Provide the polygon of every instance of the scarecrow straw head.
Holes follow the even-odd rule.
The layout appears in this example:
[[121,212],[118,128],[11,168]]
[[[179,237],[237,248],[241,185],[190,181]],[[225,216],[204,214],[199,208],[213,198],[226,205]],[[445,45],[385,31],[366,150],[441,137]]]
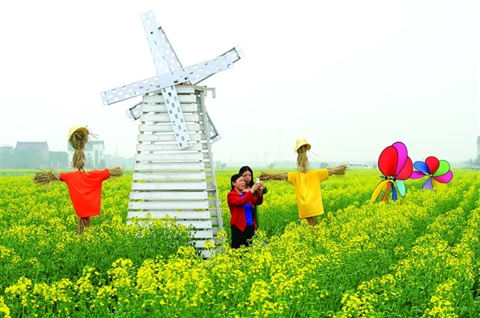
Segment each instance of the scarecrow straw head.
[[83,170],[86,162],[86,156],[85,158],[84,148],[86,144],[89,140],[89,130],[85,127],[75,125],[70,128],[68,136],[68,140],[70,144],[75,150],[73,157],[72,163],[73,167],[79,170]]
[[76,126],[72,126],[70,129],[68,136],[68,140],[69,142],[75,150],[83,150],[85,146],[89,139],[89,131],[86,127]]
[[298,137],[296,141],[295,145],[293,149],[297,152],[297,170],[300,172],[306,173],[309,169],[309,164],[307,154],[306,156],[307,151],[311,149],[311,144],[307,143],[306,138],[302,137]]

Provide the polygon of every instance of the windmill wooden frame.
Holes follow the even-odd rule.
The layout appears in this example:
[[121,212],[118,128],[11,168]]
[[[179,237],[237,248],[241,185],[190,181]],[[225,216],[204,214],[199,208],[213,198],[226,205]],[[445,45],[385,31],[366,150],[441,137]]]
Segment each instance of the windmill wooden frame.
[[231,68],[244,54],[239,47],[235,47],[214,59],[187,67],[182,66],[162,28],[157,25],[153,13],[149,11],[141,16],[147,38],[157,72],[156,76],[102,92],[101,96],[105,106],[142,95],[142,101],[129,109],[126,114],[133,120],[140,119],[137,149],[129,206],[128,219],[137,218],[174,218],[178,224],[189,226],[195,247],[205,256],[209,256],[209,252],[204,249],[208,241],[215,241],[218,230],[223,228],[221,205],[218,195],[212,149],[212,143],[221,139],[206,110],[205,99],[209,91],[215,90],[197,84],[214,74]]

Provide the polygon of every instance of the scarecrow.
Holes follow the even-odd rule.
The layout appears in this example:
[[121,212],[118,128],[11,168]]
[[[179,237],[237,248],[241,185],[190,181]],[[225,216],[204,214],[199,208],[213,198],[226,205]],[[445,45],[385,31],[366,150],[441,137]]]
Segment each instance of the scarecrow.
[[102,187],[102,182],[111,177],[120,177],[122,173],[121,167],[115,167],[110,169],[98,170],[93,170],[86,173],[84,169],[86,161],[84,150],[85,145],[89,140],[89,136],[92,135],[86,127],[76,126],[71,126],[68,136],[68,141],[75,151],[73,157],[72,164],[76,171],[72,172],[55,173],[52,171],[47,171],[37,172],[34,178],[36,184],[44,185],[54,181],[62,181],[66,183],[68,187],[70,197],[75,211],[78,217],[77,232],[79,234],[83,233],[85,227],[91,226],[91,222],[90,217],[100,215],[100,207]]
[[297,204],[300,218],[307,219],[309,225],[315,226],[315,217],[324,213],[320,183],[328,179],[330,175],[344,175],[347,165],[342,165],[332,168],[309,170],[309,164],[307,154],[311,147],[304,137],[298,137],[293,150],[297,152],[297,172],[289,172],[274,174],[263,172],[260,176],[260,180],[264,181],[271,180],[284,180],[295,186]]

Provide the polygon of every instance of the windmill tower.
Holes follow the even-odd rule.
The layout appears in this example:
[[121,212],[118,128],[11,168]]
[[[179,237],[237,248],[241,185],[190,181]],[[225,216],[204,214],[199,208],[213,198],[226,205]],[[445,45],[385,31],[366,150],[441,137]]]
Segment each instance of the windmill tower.
[[177,223],[193,227],[192,236],[195,246],[204,256],[208,256],[204,248],[206,242],[214,240],[219,229],[223,228],[220,201],[218,195],[212,149],[212,143],[221,139],[205,109],[205,98],[210,90],[215,94],[215,89],[197,85],[202,81],[214,74],[228,69],[243,56],[241,49],[236,47],[211,60],[186,67],[182,66],[162,28],[158,26],[153,13],[149,11],[141,16],[157,75],[149,78],[102,92],[103,105],[109,105],[142,95],[142,101],[129,109],[126,114],[133,120],[140,119],[137,149],[129,206],[128,219],[136,217],[145,218],[149,215],[154,218],[175,218]]

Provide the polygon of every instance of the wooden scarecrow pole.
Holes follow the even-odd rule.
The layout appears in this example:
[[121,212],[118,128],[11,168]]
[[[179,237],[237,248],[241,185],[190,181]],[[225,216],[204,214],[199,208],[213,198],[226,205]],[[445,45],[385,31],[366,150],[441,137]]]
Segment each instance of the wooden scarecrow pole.
[[293,150],[297,152],[297,172],[289,172],[273,174],[273,173],[262,172],[259,179],[263,181],[274,180],[283,180],[288,182],[295,186],[297,204],[300,218],[307,219],[309,225],[315,226],[315,217],[324,213],[320,184],[324,181],[328,179],[330,175],[344,175],[347,165],[342,165],[332,168],[310,170],[307,154],[311,147],[304,137],[298,137]]
[[78,126],[71,126],[68,136],[69,143],[75,149],[72,161],[72,167],[77,170],[73,172],[54,173],[53,171],[47,171],[37,172],[34,177],[34,183],[44,185],[56,181],[62,181],[67,183],[70,197],[75,211],[78,217],[77,230],[77,234],[82,234],[85,227],[91,226],[91,221],[90,217],[99,215],[101,198],[102,186],[103,181],[112,177],[120,177],[122,174],[122,169],[118,167],[108,169],[85,172],[86,157],[84,152],[84,148],[89,139],[90,135],[94,136],[86,127]]

